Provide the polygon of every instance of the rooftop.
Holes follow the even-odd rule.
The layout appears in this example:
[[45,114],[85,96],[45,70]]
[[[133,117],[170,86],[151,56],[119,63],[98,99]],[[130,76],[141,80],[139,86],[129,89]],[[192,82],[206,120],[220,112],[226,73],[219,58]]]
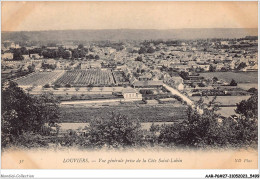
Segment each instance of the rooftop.
[[137,91],[135,89],[131,88],[127,88],[122,90],[122,94],[129,93],[137,93]]
[[153,81],[155,80],[149,80],[145,81],[138,81],[134,82],[134,86],[159,86],[163,85],[163,81],[161,80]]

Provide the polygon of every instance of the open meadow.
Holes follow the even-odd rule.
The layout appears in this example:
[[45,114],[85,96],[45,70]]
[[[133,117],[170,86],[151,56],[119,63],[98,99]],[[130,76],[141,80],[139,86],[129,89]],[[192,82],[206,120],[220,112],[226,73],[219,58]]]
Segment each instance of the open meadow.
[[[215,99],[216,104],[220,106],[219,110],[217,111],[221,116],[228,117],[235,114],[236,104],[242,101],[243,100],[247,100],[251,97],[249,96],[217,96],[216,101]],[[208,104],[213,98],[213,96],[208,96],[210,97],[203,97],[204,102]],[[194,101],[199,101],[200,97],[198,96],[194,96],[190,98]]]
[[134,120],[138,119],[142,122],[173,122],[177,120],[183,120],[187,118],[187,107],[180,104],[155,105],[151,105],[138,106],[133,104],[131,105],[110,106],[98,107],[91,107],[85,108],[87,107],[65,106],[61,107],[61,122],[88,122],[93,119],[102,118],[106,119],[110,116],[112,112],[119,113],[125,115]]
[[230,83],[233,78],[237,83],[258,83],[258,72],[208,72],[206,73],[200,73],[200,77],[201,76],[207,79],[211,78],[216,77],[220,80],[220,79],[224,80],[228,83]]
[[[246,100],[250,98],[250,96],[217,96],[216,100],[215,101],[218,105],[223,106],[237,106],[235,105],[243,100]],[[208,96],[210,97],[203,97],[204,102],[208,104],[214,97],[212,96]],[[194,101],[199,101],[200,97],[201,96],[194,96],[190,98]]]

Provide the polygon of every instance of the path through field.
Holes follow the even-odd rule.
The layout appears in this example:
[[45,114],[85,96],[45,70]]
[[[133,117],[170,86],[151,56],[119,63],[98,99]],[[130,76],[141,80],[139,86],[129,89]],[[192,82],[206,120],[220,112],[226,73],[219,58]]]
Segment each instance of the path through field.
[[194,102],[191,100],[186,96],[181,93],[177,90],[171,87],[166,84],[163,84],[164,87],[168,90],[174,95],[176,95],[180,97],[185,101],[186,101],[189,106],[194,106]]
[[[185,101],[187,104],[187,105],[192,106],[190,107],[195,108],[195,105],[193,101],[183,94],[181,93],[177,90],[171,87],[166,84],[163,84],[164,87],[168,90],[174,95],[176,95],[182,98],[184,102]],[[203,112],[203,110],[198,107],[196,109],[201,115]]]
[[116,99],[111,99],[95,100],[84,100],[68,101],[63,101],[59,104],[62,105],[71,105],[84,104],[88,104],[103,103],[107,103],[120,102],[125,100],[122,98],[118,98]]

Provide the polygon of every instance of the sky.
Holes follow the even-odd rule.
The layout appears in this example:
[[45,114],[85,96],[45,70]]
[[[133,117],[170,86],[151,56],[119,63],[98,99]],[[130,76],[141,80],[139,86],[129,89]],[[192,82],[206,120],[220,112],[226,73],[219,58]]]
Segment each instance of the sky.
[[2,31],[28,31],[51,30],[89,29],[168,29],[191,28],[258,28],[258,11],[257,2],[175,2],[56,2],[44,2],[2,2],[1,13]]

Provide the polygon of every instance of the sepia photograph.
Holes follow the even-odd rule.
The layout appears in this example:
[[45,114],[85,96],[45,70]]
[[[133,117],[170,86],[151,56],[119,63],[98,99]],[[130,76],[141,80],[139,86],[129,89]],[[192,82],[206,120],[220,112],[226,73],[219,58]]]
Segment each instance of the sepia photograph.
[[194,1],[190,2],[168,1],[163,2],[155,1],[102,1],[98,2],[46,1],[37,2],[29,1],[1,1],[1,168],[6,169],[258,169],[258,1],[218,1]]

